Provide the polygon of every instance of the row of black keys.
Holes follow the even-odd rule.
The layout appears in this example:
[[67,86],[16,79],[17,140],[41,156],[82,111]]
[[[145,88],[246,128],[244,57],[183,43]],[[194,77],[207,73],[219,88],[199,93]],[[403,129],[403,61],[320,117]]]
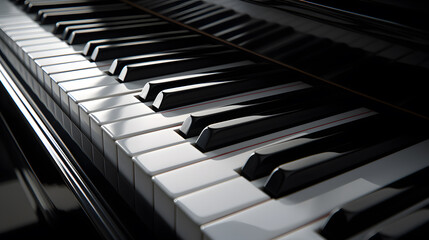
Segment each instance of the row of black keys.
[[[179,20],[189,25],[197,27],[214,34],[221,32],[229,32],[230,37],[225,40],[247,47],[251,45],[259,46],[272,45],[270,41],[274,40],[280,41],[284,44],[283,48],[274,47],[272,51],[283,54],[287,54],[289,59],[294,62],[286,62],[314,73],[318,71],[326,71],[330,74],[340,71],[351,70],[344,65],[352,67],[358,63],[366,62],[362,60],[369,56],[361,50],[350,48],[343,44],[338,44],[326,39],[319,38],[294,31],[291,27],[285,27],[265,22],[261,20],[255,20],[248,17],[242,17],[233,11],[198,1],[168,1],[159,3],[160,6],[153,6],[155,10],[167,15],[180,12],[180,16],[174,16]],[[75,37],[68,40],[72,43],[82,43],[91,38],[91,35],[99,35],[96,37],[106,37],[125,36],[130,32],[135,35],[133,31],[141,27],[168,28],[173,26],[165,22],[139,23],[135,21],[155,21],[150,19],[133,20],[121,23],[128,26],[119,26],[121,22],[112,22],[111,32],[107,29],[92,31],[77,32]],[[117,3],[110,6],[84,7],[79,7],[75,11],[68,8],[70,13],[64,16],[64,11],[59,11],[55,9],[49,9],[38,12],[42,22],[48,22],[65,20],[85,17],[89,10],[93,16],[114,16],[123,14],[117,9]],[[209,31],[204,27],[213,26],[217,26],[216,32]],[[253,25],[247,26],[248,21],[252,22],[255,21],[261,24],[256,26]],[[229,18],[240,19],[241,21],[228,21]],[[94,57],[93,59],[101,60],[107,57]],[[386,59],[382,64],[387,64],[391,62]],[[274,37],[270,34],[271,30],[276,33]],[[101,27],[105,24],[101,24],[93,27]],[[241,30],[232,32],[232,29]],[[68,32],[65,36],[71,36]],[[127,5],[122,6],[128,9]],[[53,15],[57,17],[51,19]],[[109,29],[109,24],[105,27]]]
[[[276,49],[276,52],[294,54],[291,59],[303,63],[302,68],[314,73],[315,68],[331,73],[337,71],[342,72],[334,80],[353,89],[379,94],[383,93],[382,100],[391,100],[404,95],[400,92],[414,93],[407,96],[413,100],[424,94],[418,84],[425,75],[422,69],[409,68],[402,64],[393,63],[389,60],[381,57],[371,57],[366,54],[353,54],[357,51],[362,53],[362,50],[348,48],[343,44],[335,44],[326,39],[322,39],[304,34],[310,42],[331,42],[327,45],[307,45],[299,36],[304,35],[287,27],[275,26],[275,32],[284,34],[279,34],[287,50]],[[131,20],[127,19],[116,18],[95,24],[90,24],[86,21],[59,24],[58,33],[69,25],[69,30],[63,34],[72,43],[80,43],[96,38],[127,36],[133,37],[95,43],[86,51],[86,55],[91,55],[93,60],[102,60],[137,54],[147,53],[147,49],[164,51],[173,41],[176,47],[192,46],[201,42],[200,36],[178,31],[152,35],[159,41],[149,43],[145,41],[146,37],[135,36],[136,30],[147,31],[167,30],[174,27],[170,24],[152,18],[134,19],[131,15]],[[216,29],[221,32],[237,28],[244,32],[234,32],[233,37],[241,37],[236,39],[226,39],[240,45],[250,41],[258,45],[262,43],[268,44],[271,38],[270,34],[264,34],[258,38],[264,37],[262,41],[255,37],[255,29],[224,24],[225,19],[229,19],[223,14],[232,14],[231,10],[215,7],[215,13],[208,11],[214,7],[198,1],[169,1],[160,3],[153,8],[167,14],[179,13],[187,19],[180,19],[191,25],[204,26],[210,25],[223,26]],[[165,69],[189,68],[196,67],[199,63],[205,66],[211,63],[213,56],[209,56],[210,60],[197,58],[184,59],[167,63],[172,67],[166,68],[162,65],[151,66],[153,70],[151,75],[146,69],[146,65],[142,68],[137,65],[129,66],[127,73],[120,77],[125,81],[130,81],[149,76],[153,76]],[[48,18],[53,14],[60,20],[80,17],[88,12],[112,16],[123,14],[116,11],[115,6],[90,7],[84,10],[67,10],[71,13],[63,17],[63,11],[52,9],[38,12],[41,19]],[[118,73],[119,69],[127,64],[143,61],[137,57],[131,59],[127,59],[111,71]],[[228,52],[218,58],[234,60],[235,52]],[[265,23],[261,25],[260,30],[268,31],[273,24]],[[404,78],[409,79],[409,84],[401,84]],[[179,57],[190,56],[177,54],[169,57]],[[92,50],[101,44],[105,44],[94,52]],[[389,86],[389,91],[383,91],[385,86]],[[80,26],[70,26],[70,24],[80,24]],[[362,56],[366,58],[354,58],[358,55]],[[239,18],[248,21],[252,21],[247,18]],[[294,44],[300,43],[298,49]],[[234,13],[232,18],[239,17]],[[281,31],[284,27],[289,30]],[[347,63],[349,67],[342,66]],[[156,56],[153,60],[160,59]],[[307,65],[312,69],[306,69]],[[112,47],[111,44],[118,44]],[[91,32],[87,30],[93,28]]]
[[[308,34],[297,32],[289,27],[266,22],[262,20],[253,19],[246,15],[238,14],[233,11],[212,4],[197,0],[191,1],[180,1],[169,0],[159,1],[148,0],[138,2],[151,9],[164,15],[180,21],[183,14],[193,13],[205,19],[209,19],[213,22],[208,26],[203,26],[193,25],[200,29],[233,43],[249,48],[266,55],[293,65],[299,66],[309,60],[319,63],[324,64],[319,56],[325,53],[333,56],[324,56],[325,60],[329,60],[329,65],[334,65],[343,67],[355,64],[360,64],[360,61],[365,59],[368,55],[361,50],[348,47],[343,44],[336,44],[327,39],[314,37]],[[394,59],[409,54],[411,50],[397,49],[384,52],[379,54],[387,58]],[[415,53],[408,55],[410,59],[404,62],[418,63],[418,61],[428,60],[426,56]],[[373,44],[368,48],[368,51],[375,52],[384,50],[388,45]],[[300,55],[305,55],[306,59],[299,61],[301,63],[290,62]],[[392,61],[385,59],[378,64],[388,64]],[[367,41],[363,38],[362,40],[356,39],[356,41]],[[372,42],[367,42],[368,46]]]
[[425,81],[429,76],[429,55],[423,52],[384,44],[373,44],[364,38],[356,40],[364,42],[362,46],[370,52],[357,48],[353,48],[341,43],[336,43],[330,40],[295,31],[291,27],[278,25],[260,20],[253,19],[246,15],[238,14],[233,11],[200,1],[158,1],[148,0],[139,2],[147,7],[179,21],[183,21],[183,13],[194,14],[204,19],[209,19],[213,22],[205,26],[193,25],[198,28],[228,41],[281,61],[347,87],[399,106],[404,106],[419,113],[427,113],[423,103],[427,102],[427,95],[423,85]]

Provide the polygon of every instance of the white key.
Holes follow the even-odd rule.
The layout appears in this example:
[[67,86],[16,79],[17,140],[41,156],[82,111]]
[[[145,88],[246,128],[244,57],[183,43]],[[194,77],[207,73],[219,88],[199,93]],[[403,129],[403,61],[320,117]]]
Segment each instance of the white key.
[[277,240],[305,240],[309,239],[316,240],[326,240],[325,238],[315,231],[319,230],[322,225],[326,220],[326,217],[323,217],[323,218],[312,223],[306,226],[301,228],[296,231],[292,231],[280,236],[275,238]]
[[[243,167],[249,157],[256,149],[276,142],[289,140],[298,137],[359,119],[373,115],[376,112],[368,112],[364,114],[367,110],[362,109],[341,114],[288,129],[281,132],[282,138],[276,139],[276,136],[272,135],[275,140],[265,142],[259,145],[253,147],[241,153],[226,157],[222,156],[218,158],[210,159],[181,168],[161,174],[157,175],[153,177],[155,194],[154,195],[154,205],[155,211],[161,215],[166,223],[170,224],[170,227],[174,228],[174,222],[175,216],[173,211],[168,212],[164,209],[170,209],[174,210],[174,199],[181,196],[235,177],[239,177],[237,171]],[[119,167],[123,161],[120,161]]]
[[102,62],[104,63],[97,62],[97,63],[86,61],[79,61],[77,62],[65,63],[53,65],[46,66],[41,68],[45,71],[44,72],[45,76],[43,77],[47,78],[52,74],[77,70],[93,68],[97,68],[97,67],[103,70],[103,67],[110,65],[110,62]]
[[17,47],[22,48],[22,47],[38,45],[52,43],[58,43],[62,42],[61,40],[55,37],[50,37],[48,38],[43,38],[31,40],[27,40],[17,41],[16,43]]
[[294,230],[327,216],[332,209],[343,204],[375,190],[411,173],[415,172],[429,164],[426,160],[429,147],[429,140],[420,143],[335,177],[300,191],[278,199],[273,199],[269,201],[202,226],[202,230],[207,239],[270,239],[283,234]]
[[60,96],[61,106],[63,110],[63,111],[69,114],[69,98],[67,94],[68,92],[86,89],[102,86],[119,84],[118,83],[114,77],[108,76],[100,76],[96,77],[81,79],[59,83],[58,86],[60,90]]
[[[61,101],[60,96],[61,96],[59,84],[65,82],[82,79],[97,77],[102,77],[100,76],[109,77],[103,72],[108,68],[108,64],[105,63],[93,64],[85,61],[81,68],[77,68],[79,70],[66,71],[66,68],[76,68],[77,62],[71,63],[61,64],[62,66],[53,65],[49,66],[51,74],[48,73],[48,69],[44,68],[44,79],[45,83],[50,82],[51,87],[52,95],[59,105]],[[63,72],[60,68],[63,66],[64,70]],[[56,73],[55,71],[60,71]]]
[[[94,136],[94,139],[99,139],[101,144],[102,137],[102,133],[101,126],[107,124],[117,121],[121,120],[125,120],[141,116],[143,116],[156,113],[146,103],[137,103],[118,108],[108,109],[101,111],[96,112],[89,114],[90,118],[90,123],[86,123],[81,120],[81,126],[84,132],[91,138],[91,132],[95,132],[99,137]],[[102,143],[99,147],[102,149]]]
[[51,57],[60,56],[70,55],[79,54],[79,52],[75,51],[73,48],[69,47],[70,48],[58,49],[50,50],[35,52],[29,53],[27,56],[26,62],[28,67],[31,69],[36,69],[36,65],[34,61],[34,60],[39,59]]
[[29,22],[25,24],[20,24],[7,26],[1,27],[3,29],[1,30],[6,32],[13,29],[21,29],[36,28],[41,26],[35,22]]
[[[71,54],[73,55],[68,55],[52,57],[47,58],[37,59],[33,62],[35,62],[35,68],[31,69],[39,78],[43,79],[43,72],[42,68],[48,66],[60,64],[64,63],[68,63],[82,61],[86,61],[87,59],[83,56],[79,54]],[[50,81],[49,83],[49,88],[50,86]]]
[[43,51],[56,49],[60,49],[69,48],[69,45],[64,42],[59,41],[61,42],[48,43],[35,45],[25,46],[21,46],[22,56],[26,56],[24,55],[33,52]]
[[[142,103],[138,99],[134,97],[135,93],[130,94],[117,96],[106,98],[98,99],[81,103],[81,108],[90,113],[106,109],[124,106],[131,104]],[[98,165],[100,170],[102,167],[102,172],[104,172],[104,159],[102,155],[99,150],[95,150],[91,149],[91,151],[86,151],[92,156],[90,156]],[[87,146],[92,146],[93,141],[83,134],[82,139],[82,147],[84,148]],[[90,124],[83,121],[81,121],[85,124]],[[68,119],[70,125],[71,124],[70,119]]]
[[176,212],[176,233],[181,239],[198,240],[202,238],[200,227],[202,225],[224,216],[270,199],[270,197],[245,179],[241,177],[239,177],[207,188],[178,198],[175,201],[177,207]]
[[82,103],[88,101],[110,97],[115,96],[123,95],[132,93],[136,93],[135,96],[140,91],[146,80],[139,80],[141,81],[127,82],[128,83],[110,85],[97,87],[93,88],[74,91],[68,93],[69,98],[69,102],[70,114],[72,120],[78,125],[80,125],[80,118],[85,118],[88,120],[84,121],[89,123],[89,117],[87,113],[80,116],[80,112],[86,109],[78,105]]

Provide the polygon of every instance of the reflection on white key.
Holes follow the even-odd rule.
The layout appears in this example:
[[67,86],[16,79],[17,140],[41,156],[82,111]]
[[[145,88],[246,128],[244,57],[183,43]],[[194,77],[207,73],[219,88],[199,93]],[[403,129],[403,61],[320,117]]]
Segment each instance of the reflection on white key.
[[317,232],[315,231],[319,230],[322,225],[326,220],[326,218],[323,218],[302,228],[295,231],[290,232],[276,238],[274,239],[277,240],[309,240],[307,239],[316,240],[327,240],[323,237]]
[[[58,56],[45,58],[37,59],[34,62],[35,68],[31,69],[33,73],[37,75],[40,79],[44,79],[44,72],[42,69],[43,67],[60,64],[64,63],[68,63],[80,61],[84,61],[87,59],[86,58],[79,54],[71,54],[73,55]],[[46,88],[49,89],[51,88],[51,81],[44,83],[46,84]]]
[[[70,115],[72,120],[78,125],[80,125],[80,109],[84,109],[81,107],[79,107],[79,104],[88,101],[93,100],[122,95],[139,92],[144,84],[143,82],[139,81],[124,83],[123,84],[102,86],[89,89],[80,90],[71,92],[68,93],[69,99]],[[87,122],[89,122],[89,117],[86,113],[84,116],[88,118]]]
[[69,98],[67,94],[68,92],[91,88],[95,87],[118,84],[118,83],[113,77],[109,76],[99,76],[97,77],[87,78],[60,83],[58,86],[60,90],[60,96],[61,106],[64,112],[65,110],[66,114],[69,114]]
[[257,188],[244,178],[239,177],[187,195],[180,197],[175,200],[176,206],[176,232],[180,237],[181,239],[198,240],[202,238],[200,226],[206,223],[221,217],[243,209],[270,199],[269,196]]
[[[89,114],[90,118],[90,123],[85,123],[82,117],[81,120],[81,126],[84,132],[88,134],[93,140],[97,138],[96,142],[102,142],[102,133],[101,126],[107,124],[121,120],[124,120],[140,116],[143,116],[155,113],[151,108],[144,103],[139,102],[139,103],[127,105],[128,106],[122,106],[117,108],[113,108],[95,112]],[[97,134],[94,137],[90,134],[93,132]],[[99,149],[103,149],[101,145]]]

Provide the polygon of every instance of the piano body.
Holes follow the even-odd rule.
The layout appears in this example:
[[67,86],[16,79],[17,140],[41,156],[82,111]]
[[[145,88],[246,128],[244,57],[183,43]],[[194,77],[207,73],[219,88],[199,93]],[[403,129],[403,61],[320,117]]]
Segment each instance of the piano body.
[[[0,58],[2,155],[11,159],[9,171],[1,182],[21,185],[22,194],[5,194],[7,188],[0,186],[2,198],[8,200],[8,195],[27,196],[32,202],[29,216],[41,218],[44,228],[28,223],[8,228],[6,223],[14,213],[2,218],[0,238],[11,239],[33,236],[104,239],[374,239],[420,239],[428,233],[429,175],[428,93],[425,83],[429,75],[427,7],[418,1],[309,1],[279,0],[266,1],[188,0],[57,0],[0,1]],[[7,159],[2,157],[1,170],[5,171]],[[19,203],[9,199],[11,209]]]

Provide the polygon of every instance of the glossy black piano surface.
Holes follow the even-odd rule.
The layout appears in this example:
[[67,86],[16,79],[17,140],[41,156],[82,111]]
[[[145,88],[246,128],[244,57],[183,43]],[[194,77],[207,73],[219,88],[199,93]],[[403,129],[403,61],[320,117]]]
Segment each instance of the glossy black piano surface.
[[429,97],[425,83],[429,76],[429,34],[426,4],[416,1],[355,1],[233,0],[57,0],[13,0],[0,2],[0,107],[0,239],[44,238],[89,239],[356,239],[417,239],[427,235],[429,194],[427,181],[429,162]]

